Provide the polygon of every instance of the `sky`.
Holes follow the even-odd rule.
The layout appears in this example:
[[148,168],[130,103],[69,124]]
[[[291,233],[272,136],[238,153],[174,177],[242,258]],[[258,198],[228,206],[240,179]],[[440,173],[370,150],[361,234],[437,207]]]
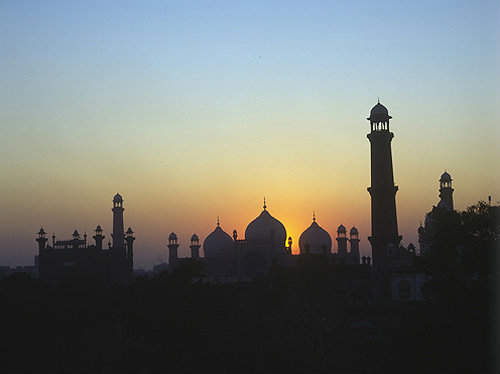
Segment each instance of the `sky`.
[[453,177],[455,208],[461,210],[491,195],[494,203],[500,200],[500,60],[499,5],[497,1],[147,1],[7,1],[0,2],[0,82],[1,122],[0,151],[0,265],[30,265],[37,251],[36,234],[41,226],[59,239],[68,239],[75,228],[90,235],[101,224],[108,241],[112,223],[112,197],[118,192],[124,197],[125,225],[135,230],[135,266],[147,269],[168,259],[167,238],[173,230],[180,239],[179,256],[189,256],[189,238],[196,232],[202,240],[215,229],[218,215],[223,229],[230,234],[235,228],[241,238],[247,225],[260,214],[265,195],[269,212],[284,224],[294,243],[292,249],[297,254],[299,236],[311,223],[314,210],[319,224],[335,239],[338,225],[359,228],[361,253],[369,256],[370,214],[370,160],[368,115],[379,98],[392,116],[394,175],[399,189],[396,199],[399,229],[404,245],[417,242],[416,227],[438,201],[438,179],[446,169]]

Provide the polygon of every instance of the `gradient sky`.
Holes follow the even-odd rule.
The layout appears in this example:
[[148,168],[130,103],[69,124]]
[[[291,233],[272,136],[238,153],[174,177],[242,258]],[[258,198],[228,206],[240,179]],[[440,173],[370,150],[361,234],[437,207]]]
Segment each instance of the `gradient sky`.
[[500,148],[499,1],[284,1],[1,1],[0,8],[1,81],[0,194],[0,265],[31,265],[37,250],[35,234],[41,226],[61,239],[68,239],[75,228],[89,234],[100,223],[108,237],[112,227],[111,200],[117,191],[124,197],[125,223],[136,231],[135,266],[147,268],[167,259],[167,235],[174,230],[180,238],[179,256],[188,256],[188,240],[195,231],[203,240],[215,227],[218,215],[226,233],[236,229],[242,237],[247,224],[260,213],[265,195],[270,213],[283,222],[296,247],[300,233],[310,225],[315,210],[319,224],[333,236],[339,223],[360,229],[362,254],[369,254],[370,214],[370,169],[367,115],[379,96],[393,117],[391,130],[396,134],[392,144],[399,227],[404,243],[415,242],[418,223],[438,200],[438,178],[445,169],[454,179],[456,209],[463,209],[491,195],[494,202],[500,200]]

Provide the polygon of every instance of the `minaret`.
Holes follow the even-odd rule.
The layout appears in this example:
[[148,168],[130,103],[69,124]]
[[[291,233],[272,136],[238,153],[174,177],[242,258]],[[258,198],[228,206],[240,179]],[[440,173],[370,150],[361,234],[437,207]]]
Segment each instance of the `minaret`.
[[452,211],[454,210],[453,203],[453,194],[454,190],[452,187],[452,179],[450,175],[445,171],[441,176],[439,181],[440,183],[439,195],[440,199],[438,206]]
[[77,249],[79,246],[80,235],[78,231],[78,230],[75,229],[73,234],[72,235],[73,239],[72,240],[72,245],[74,249]]
[[37,234],[38,236],[36,240],[38,242],[39,246],[39,254],[40,254],[45,250],[46,244],[46,243],[48,240],[45,236],[46,234],[43,228],[40,228],[39,232]]
[[354,265],[359,265],[360,261],[359,244],[360,240],[359,239],[359,234],[358,230],[354,227],[352,227],[350,231],[350,240],[349,238],[350,246],[350,256]]
[[168,240],[169,256],[169,267],[171,268],[177,265],[178,258],[178,254],[177,252],[179,245],[177,241],[177,237],[175,233],[172,232],[169,236]]
[[104,249],[103,248],[102,246],[104,238],[104,237],[102,234],[102,229],[100,225],[98,225],[95,231],[96,233],[95,237],[94,235],[93,237],[96,243],[96,248],[100,250]]
[[199,242],[199,238],[196,234],[193,234],[192,238],[191,236],[191,243],[190,247],[191,251],[191,258],[196,259],[200,258],[199,257],[199,250],[200,246]]
[[133,259],[133,242],[135,241],[135,237],[133,235],[134,233],[130,227],[129,227],[127,231],[126,230],[126,235],[125,239],[127,244],[127,258],[131,260]]
[[124,211],[123,204],[123,200],[121,195],[117,193],[114,197],[113,202],[113,209],[112,207],[113,215],[113,231],[112,235],[113,243],[113,248],[125,248],[125,237],[124,230],[123,211]]
[[371,187],[367,188],[371,196],[371,213],[372,235],[368,238],[372,246],[372,256],[374,269],[376,273],[385,273],[389,265],[387,251],[389,244],[394,248],[398,248],[402,238],[398,233],[395,198],[398,188],[394,183],[391,148],[391,141],[394,135],[389,129],[389,121],[392,117],[388,113],[388,109],[378,102],[372,109],[368,120],[370,121],[371,131],[367,136],[371,144]]
[[338,227],[337,232],[337,237],[336,239],[338,243],[338,256],[344,258],[348,257],[347,256],[347,242],[346,229],[342,224]]

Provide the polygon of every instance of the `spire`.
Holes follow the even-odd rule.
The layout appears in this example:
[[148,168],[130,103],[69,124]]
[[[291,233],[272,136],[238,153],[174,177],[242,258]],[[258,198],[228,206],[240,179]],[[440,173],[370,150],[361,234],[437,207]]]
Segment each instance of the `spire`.
[[265,195],[264,198],[264,203],[263,208],[265,211],[267,207],[266,204]]
[[217,216],[217,226],[220,226],[219,216]]
[[313,221],[316,221],[315,213],[313,210]]
[[378,96],[378,104],[380,104],[380,101]]

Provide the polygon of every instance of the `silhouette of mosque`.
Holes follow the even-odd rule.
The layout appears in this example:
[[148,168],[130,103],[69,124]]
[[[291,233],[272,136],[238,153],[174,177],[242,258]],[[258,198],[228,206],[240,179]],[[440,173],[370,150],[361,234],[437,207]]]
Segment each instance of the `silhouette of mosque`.
[[87,233],[83,234],[83,240],[77,229],[73,232],[71,240],[56,240],[55,234],[52,235],[52,245],[47,245],[47,234],[42,227],[37,235],[37,240],[39,246],[38,259],[39,277],[50,283],[57,283],[68,277],[77,277],[104,284],[110,285],[114,283],[130,283],[133,279],[133,245],[135,238],[130,227],[125,233],[124,229],[123,212],[124,212],[122,196],[117,193],[113,200],[113,223],[112,244],[109,240],[107,249],[103,248],[104,235],[100,224],[96,227],[94,236],[95,244],[91,245],[87,240]]
[[[292,255],[292,238],[287,236],[285,226],[270,214],[264,201],[263,209],[259,216],[249,223],[245,231],[245,239],[238,239],[238,233],[234,229],[232,237],[223,230],[218,218],[216,228],[206,238],[203,243],[204,260],[207,266],[207,276],[221,280],[235,278],[239,279],[258,276],[267,274],[273,262],[281,266],[294,266],[297,262],[297,256]],[[313,213],[313,222],[301,235],[299,241],[300,255],[320,256],[347,265],[360,265],[359,240],[359,232],[354,226],[350,231],[350,235],[348,240],[346,228],[342,225],[338,226],[337,234],[338,250],[336,254],[332,253],[332,240],[328,232],[319,226]],[[159,265],[154,268],[156,272],[177,266],[180,260],[178,256],[178,237],[173,231],[168,237],[169,263]],[[190,242],[191,258],[200,259],[199,250],[201,246],[198,235],[193,234]],[[362,259],[365,264],[369,263],[370,259],[365,257]],[[350,246],[349,252],[347,244],[349,240]]]
[[[359,232],[355,226],[350,229],[348,238],[346,227],[341,224],[337,230],[337,252],[332,254],[332,239],[329,233],[318,224],[314,212],[311,225],[299,236],[299,255],[291,255],[292,237],[287,238],[285,226],[267,210],[265,198],[262,213],[246,226],[244,238],[239,238],[236,229],[230,235],[223,230],[218,219],[214,231],[207,236],[203,243],[204,258],[200,256],[200,238],[194,233],[190,240],[191,258],[205,262],[207,281],[233,282],[267,274],[273,263],[280,266],[295,266],[301,257],[316,258],[350,269],[361,278],[371,277],[371,296],[376,301],[421,300],[420,289],[426,278],[415,270],[414,261],[416,256],[415,247],[411,242],[407,248],[400,245],[402,238],[398,232],[395,197],[398,188],[394,183],[391,144],[394,135],[389,129],[390,116],[386,107],[379,102],[371,110],[369,118],[371,132],[367,135],[371,148],[371,185],[368,189],[371,199],[371,235],[368,239],[372,248],[372,258],[364,256],[360,259],[359,242]],[[123,199],[118,193],[113,200],[113,224],[112,243],[108,242],[108,249],[103,249],[104,236],[101,226],[96,226],[95,245],[88,245],[86,233],[82,238],[76,229],[71,240],[56,241],[52,235],[52,246],[47,246],[46,232],[41,228],[36,239],[39,245],[38,261],[40,278],[54,283],[69,275],[80,275],[109,284],[116,282],[127,283],[133,279],[133,232],[130,227],[125,233],[123,219]],[[425,227],[418,228],[420,252],[424,254],[428,246],[426,234],[432,225],[432,216],[435,209],[453,209],[451,177],[446,171],[440,178],[440,203],[426,216]],[[175,268],[182,261],[178,256],[178,237],[173,231],[168,238],[169,262],[153,267],[154,272]],[[354,277],[353,284],[364,284]]]

